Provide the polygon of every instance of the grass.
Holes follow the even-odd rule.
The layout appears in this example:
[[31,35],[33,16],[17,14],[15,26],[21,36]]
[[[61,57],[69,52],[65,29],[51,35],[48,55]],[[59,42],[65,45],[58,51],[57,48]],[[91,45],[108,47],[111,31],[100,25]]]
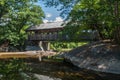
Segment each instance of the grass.
[[89,43],[90,42],[84,41],[80,41],[82,42],[51,42],[51,47],[50,45],[51,49],[58,51],[68,51],[72,49],[77,47],[82,46]]

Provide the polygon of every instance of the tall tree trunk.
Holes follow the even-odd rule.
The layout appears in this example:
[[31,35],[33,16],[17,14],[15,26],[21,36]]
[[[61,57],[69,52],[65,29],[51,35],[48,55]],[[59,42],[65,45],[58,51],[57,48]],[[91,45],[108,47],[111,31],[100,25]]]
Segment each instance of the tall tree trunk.
[[114,32],[114,36],[115,42],[120,44],[120,30],[119,21],[120,23],[119,18],[119,0],[116,0],[114,6],[114,12],[116,24]]
[[102,40],[104,40],[104,36],[101,32],[101,28],[100,30],[99,26],[97,22],[93,25],[95,30],[97,30],[97,34],[95,35],[98,35],[97,39]]

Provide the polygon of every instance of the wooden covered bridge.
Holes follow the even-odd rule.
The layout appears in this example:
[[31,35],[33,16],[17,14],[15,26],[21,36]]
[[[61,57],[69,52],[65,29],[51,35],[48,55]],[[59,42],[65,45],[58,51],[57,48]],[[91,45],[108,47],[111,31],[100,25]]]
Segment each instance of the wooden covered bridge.
[[48,23],[44,23],[37,26],[33,26],[27,29],[27,31],[29,35],[28,36],[28,40],[33,41],[38,41],[36,40],[41,41],[53,41],[58,39],[59,37],[60,39],[60,35],[59,34],[61,30],[63,30],[64,27],[63,22],[50,22]]
[[44,23],[37,26],[33,26],[27,29],[28,37],[28,41],[34,42],[38,44],[36,45],[39,45],[42,50],[46,50],[45,51],[50,49],[50,41],[64,40],[67,38],[61,34],[62,29],[63,31],[64,26],[64,22],[50,22],[48,23]]

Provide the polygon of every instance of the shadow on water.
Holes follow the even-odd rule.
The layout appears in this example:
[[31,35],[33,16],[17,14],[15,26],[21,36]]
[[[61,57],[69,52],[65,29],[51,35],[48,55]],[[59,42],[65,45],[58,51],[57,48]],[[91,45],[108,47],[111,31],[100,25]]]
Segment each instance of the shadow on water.
[[27,61],[30,67],[31,65],[32,69],[32,73],[40,74],[41,75],[45,75],[47,76],[59,78],[63,80],[120,80],[120,75],[117,75],[104,73],[92,71],[91,70],[81,69],[77,67],[76,67],[73,65],[69,63],[64,61],[64,60],[48,59],[43,59],[43,61],[41,62],[37,61],[39,60],[33,59],[31,60],[29,60]]

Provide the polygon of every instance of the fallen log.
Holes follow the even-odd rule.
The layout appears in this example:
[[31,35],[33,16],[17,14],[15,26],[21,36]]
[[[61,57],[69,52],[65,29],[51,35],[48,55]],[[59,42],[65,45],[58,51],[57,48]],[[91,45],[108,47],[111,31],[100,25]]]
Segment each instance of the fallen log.
[[0,52],[0,59],[11,58],[39,58],[40,62],[41,60],[41,58],[44,57],[52,56],[56,55],[56,52],[46,51],[26,51],[24,52]]

